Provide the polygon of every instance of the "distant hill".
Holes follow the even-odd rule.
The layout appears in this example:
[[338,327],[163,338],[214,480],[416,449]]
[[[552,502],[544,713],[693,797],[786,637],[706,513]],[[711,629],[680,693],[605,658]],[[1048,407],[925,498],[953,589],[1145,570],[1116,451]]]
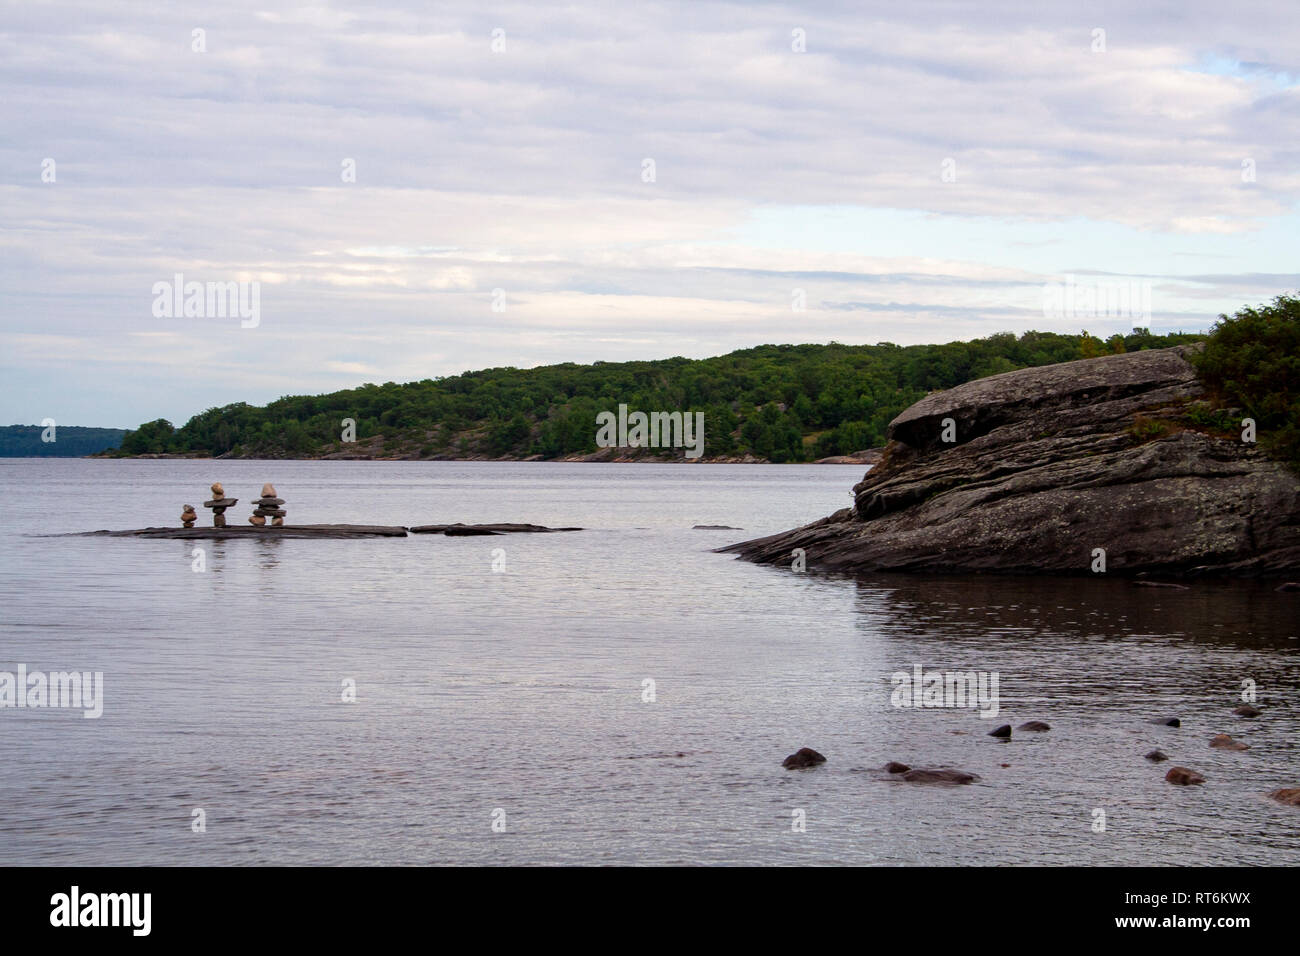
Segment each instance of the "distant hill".
[[95,454],[106,450],[119,448],[128,430],[122,429],[57,425],[51,436],[53,441],[44,441],[42,437],[47,430],[39,425],[0,426],[0,457],[77,457]]
[[[162,418],[128,433],[118,455],[201,455],[253,458],[373,457],[418,459],[525,458],[557,459],[597,453],[597,415],[625,405],[634,412],[703,412],[705,423],[705,457],[796,462],[849,454],[883,444],[889,420],[931,391],[950,388],[972,379],[1029,366],[1045,365],[1101,354],[1165,347],[1205,338],[1191,334],[1156,335],[1139,328],[1103,341],[1087,334],[1004,333],[968,342],[900,347],[890,343],[854,346],[836,344],[766,345],[699,360],[677,357],[660,360],[491,369],[406,384],[368,385],[324,395],[284,397],[261,408],[242,403],[206,410],[178,429]],[[683,458],[679,449],[638,451],[641,457]],[[355,434],[343,440],[349,419]]]

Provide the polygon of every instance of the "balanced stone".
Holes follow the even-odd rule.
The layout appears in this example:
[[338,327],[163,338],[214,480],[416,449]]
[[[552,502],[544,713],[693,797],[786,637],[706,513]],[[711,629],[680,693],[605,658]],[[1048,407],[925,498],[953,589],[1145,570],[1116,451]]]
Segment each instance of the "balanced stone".
[[197,518],[197,514],[193,506],[189,504],[185,504],[180,518],[185,528],[192,528]]
[[257,513],[249,517],[250,524],[259,527],[265,526],[266,522],[266,518]]
[[255,509],[250,522],[259,527],[264,526],[267,518],[273,518],[272,527],[283,527],[283,519],[287,513],[281,506],[285,503],[284,499],[278,497],[274,486],[270,483],[265,483],[262,488],[261,496],[253,501]]
[[225,497],[224,489],[220,482],[215,482],[211,485],[212,499],[204,502],[204,507],[211,509],[213,513],[213,527],[226,527],[224,513],[226,509],[235,505],[239,499]]

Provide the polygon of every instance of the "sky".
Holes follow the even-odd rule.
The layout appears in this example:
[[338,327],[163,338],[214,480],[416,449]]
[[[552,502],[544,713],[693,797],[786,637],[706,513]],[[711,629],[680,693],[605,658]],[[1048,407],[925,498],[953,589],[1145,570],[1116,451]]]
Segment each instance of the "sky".
[[[353,4],[5,2],[0,14],[0,422],[131,427],[162,416],[178,424],[208,407],[503,366],[708,356],[766,343],[943,343],[1009,331],[1205,330],[1220,315],[1300,289],[1300,36],[1293,2],[1018,3],[390,3]],[[257,290],[256,321],[205,309],[175,315],[159,304],[177,277]],[[1114,290],[1134,290],[1126,308],[1094,310]],[[1059,289],[1092,290],[1062,310]]]

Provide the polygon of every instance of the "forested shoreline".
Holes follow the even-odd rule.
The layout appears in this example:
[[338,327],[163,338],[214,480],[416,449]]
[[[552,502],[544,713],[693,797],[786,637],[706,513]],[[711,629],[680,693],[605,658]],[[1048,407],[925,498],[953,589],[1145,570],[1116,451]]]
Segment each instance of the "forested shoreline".
[[[259,458],[363,457],[433,459],[495,458],[552,460],[596,453],[596,414],[624,405],[636,410],[704,412],[706,434],[705,457],[799,462],[852,453],[884,444],[887,422],[927,393],[1000,372],[1111,353],[1161,348],[1206,338],[1203,334],[1155,334],[1135,328],[1129,335],[1107,338],[1045,332],[1005,333],[965,342],[931,345],[766,345],[705,359],[670,358],[662,360],[489,369],[404,384],[386,383],[312,396],[287,396],[260,408],[242,402],[205,410],[178,428],[161,418],[128,432],[113,456],[170,455]],[[645,457],[682,457],[679,449],[644,449]]]

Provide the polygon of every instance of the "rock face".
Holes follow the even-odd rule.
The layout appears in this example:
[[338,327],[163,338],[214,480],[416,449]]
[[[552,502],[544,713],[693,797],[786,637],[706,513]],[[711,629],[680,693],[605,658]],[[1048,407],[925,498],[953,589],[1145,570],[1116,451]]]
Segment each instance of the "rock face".
[[793,549],[804,549],[807,567],[839,571],[989,572],[1093,574],[1094,548],[1105,548],[1106,573],[1264,573],[1300,568],[1300,478],[1235,434],[1214,433],[1193,421],[1188,411],[1205,393],[1186,357],[1195,346],[1180,346],[1018,370],[981,379],[929,396],[893,420],[883,461],[854,487],[855,505],[801,528],[719,549],[762,563],[789,564]]

